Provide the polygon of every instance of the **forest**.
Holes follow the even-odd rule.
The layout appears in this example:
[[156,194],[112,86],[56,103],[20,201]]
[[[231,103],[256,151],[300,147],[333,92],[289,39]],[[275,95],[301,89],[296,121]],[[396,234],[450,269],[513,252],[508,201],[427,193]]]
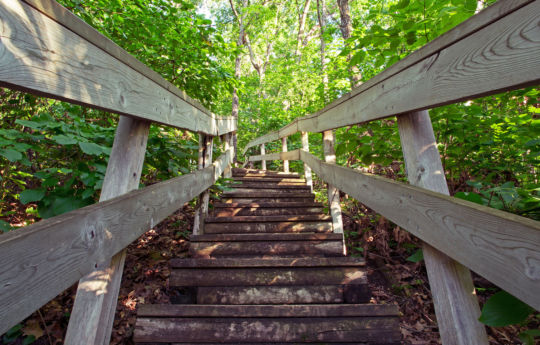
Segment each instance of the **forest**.
[[[61,0],[57,1],[214,113],[238,117],[237,143],[239,167],[246,159],[240,152],[250,140],[280,128],[299,117],[314,113],[488,6],[495,4],[494,0],[168,0]],[[0,234],[98,202],[119,115],[0,87]],[[525,88],[430,109],[430,114],[450,193],[456,197],[540,221],[540,95],[537,85]],[[350,254],[367,259],[371,266],[375,301],[400,305],[404,344],[439,344],[439,337],[419,240],[404,230],[342,192],[341,198],[347,246]],[[169,300],[167,289],[159,286],[167,271],[167,258],[183,254],[193,221],[194,200],[130,246],[111,344],[131,344],[137,303]],[[337,164],[404,182],[408,181],[395,117],[335,130]],[[538,344],[540,337],[540,313],[475,273],[473,278],[482,309],[480,321],[487,326],[490,344]],[[197,169],[198,134],[153,123],[150,131],[140,187],[192,172]],[[0,337],[0,344],[61,344],[75,293],[73,287]],[[310,133],[311,152],[322,157],[322,135]],[[316,200],[326,201],[326,184],[315,178]],[[299,133],[289,138],[289,151],[301,147]],[[301,161],[290,161],[292,171],[304,173]],[[268,170],[283,170],[282,161],[270,161]],[[278,141],[266,145],[266,152],[280,152]],[[212,190],[213,198],[225,188],[223,179]],[[146,272],[146,281],[137,281],[136,272]],[[253,147],[247,154],[260,154]],[[219,144],[213,156],[220,156]]]

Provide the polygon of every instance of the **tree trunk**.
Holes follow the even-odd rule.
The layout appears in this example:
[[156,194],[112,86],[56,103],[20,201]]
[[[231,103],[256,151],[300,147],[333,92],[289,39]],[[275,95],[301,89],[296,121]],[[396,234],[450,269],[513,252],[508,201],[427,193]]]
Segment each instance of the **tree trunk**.
[[301,58],[302,52],[301,54],[301,49],[303,45],[302,42],[304,38],[305,25],[311,2],[311,0],[306,0],[304,6],[302,13],[299,16],[299,24],[297,38],[297,42],[295,54],[296,58],[296,61],[299,62]]
[[326,8],[325,0],[317,0],[317,10],[318,18],[320,29],[320,49],[321,71],[323,87],[322,96],[323,100],[325,106],[327,101],[328,79],[328,76],[326,72],[325,42],[324,38],[325,24],[326,26],[325,19],[325,6]]
[[[347,40],[351,37],[353,28],[350,13],[349,0],[336,0],[339,8],[341,21],[340,26],[342,37],[347,45]],[[361,83],[362,76],[359,70],[356,66],[352,66],[349,68],[350,74],[351,89],[358,87]],[[347,61],[350,61],[352,57],[352,54],[348,54]]]

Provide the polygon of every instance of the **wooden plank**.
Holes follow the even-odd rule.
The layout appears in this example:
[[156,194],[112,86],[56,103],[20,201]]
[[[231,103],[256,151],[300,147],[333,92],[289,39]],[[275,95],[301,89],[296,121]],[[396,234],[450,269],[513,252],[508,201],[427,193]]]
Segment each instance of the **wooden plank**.
[[273,131],[265,134],[251,141],[245,146],[243,151],[242,154],[245,155],[248,149],[268,142],[274,141],[279,139],[279,132],[277,131]]
[[308,221],[312,221],[331,220],[331,217],[324,215],[295,215],[293,216],[247,216],[225,217],[209,217],[207,220],[208,223],[213,222],[219,223],[226,222],[291,222]]
[[232,259],[228,258],[216,259],[194,259],[190,258],[174,259],[170,261],[171,268],[185,268],[230,267],[316,267],[320,266],[329,267],[365,267],[365,262],[362,258],[344,257],[318,258],[281,258],[277,257],[272,259],[242,259],[236,258]]
[[[205,141],[205,135],[199,132],[198,139],[198,158],[197,169],[201,171],[204,167],[204,163]],[[196,209],[194,213],[194,219],[192,233],[195,234],[199,234],[201,227],[201,215],[199,211],[201,206],[202,201],[202,197],[200,195],[197,200],[197,204]]]
[[[261,144],[261,156],[264,156],[266,154],[265,149],[265,144],[263,144],[265,143]],[[261,166],[262,170],[266,170],[267,169],[266,164],[266,160],[264,159],[262,159]]]
[[232,140],[233,137],[231,133],[227,133],[224,137],[224,151],[227,152],[232,149],[232,158],[229,158],[224,170],[223,173],[224,178],[232,178],[232,164],[234,160],[234,146]]
[[[310,191],[313,192],[313,187],[312,174],[311,170],[307,164],[304,164],[304,173],[306,181],[306,184],[310,187]],[[306,132],[301,132],[302,149],[305,151],[309,152],[309,140],[308,133]]]
[[[106,263],[79,281],[78,287],[64,342],[66,344],[78,344],[82,343],[95,344],[109,344],[124,264],[127,251],[123,250],[115,255],[111,261]],[[99,201],[105,201],[134,190],[138,189],[145,155],[150,122],[138,120],[127,117],[121,116],[118,125]]]
[[[274,153],[263,155],[258,155],[250,156],[248,161],[276,160],[282,160],[287,161],[287,166],[288,164],[288,160],[298,160],[299,158],[299,150],[292,150],[294,151],[286,152]],[[287,174],[290,173],[288,170],[283,172]]]
[[262,216],[285,215],[297,215],[320,214],[324,212],[323,206],[311,207],[291,207],[287,205],[281,208],[273,207],[246,207],[224,208],[215,209],[212,213],[212,217],[218,217],[247,216]]
[[[207,188],[200,197],[200,203],[199,208],[196,212],[200,213],[200,226],[197,233],[204,233],[204,221],[208,214],[209,198],[210,194]],[[211,166],[212,164],[213,145],[214,137],[206,135],[204,139],[204,155],[203,164],[204,168]],[[217,176],[217,169],[214,169],[214,180],[218,179],[221,173]],[[195,234],[195,228],[193,232]],[[222,168],[224,169],[224,165]]]
[[93,271],[145,232],[177,209],[213,184],[214,166],[147,187],[119,197],[70,212],[26,227],[0,236],[0,259],[3,264],[0,270],[0,303],[2,310],[0,317],[0,333],[4,333],[15,324],[26,317],[84,276]]
[[305,203],[291,202],[279,204],[271,203],[218,203],[220,202],[212,204],[215,209],[224,208],[246,207],[253,208],[285,208],[283,207],[291,208],[314,207],[323,207],[322,203],[315,202]]
[[356,342],[360,339],[366,343],[378,344],[399,343],[401,336],[399,329],[399,319],[395,317],[355,317],[342,318],[337,317],[333,318],[263,318],[259,319],[249,318],[153,318],[138,318],[135,328],[134,342],[154,342],[158,339],[162,342],[183,342],[202,343],[215,342],[239,344],[249,342],[267,342],[272,343],[283,342],[296,344],[310,342],[315,343]]
[[318,240],[341,240],[342,237],[338,234],[333,233],[329,234],[325,234],[289,233],[283,234],[217,234],[197,235],[193,235],[189,238],[191,243],[200,242],[209,242],[213,241],[220,242],[231,242],[254,241],[295,241]]
[[315,286],[250,286],[246,287],[242,286],[228,287],[201,287],[197,288],[197,304],[203,304],[228,305],[249,305],[294,304],[313,304],[344,303],[343,286],[337,285],[319,285]]
[[540,272],[537,264],[540,260],[540,222],[504,212],[466,201],[351,169],[325,163],[308,153],[301,150],[301,158],[324,180],[329,182],[434,247],[535,308],[540,310],[540,298],[537,292],[540,281]]
[[280,156],[283,161],[283,168],[285,173],[289,173],[289,162],[287,158],[286,159],[286,154],[288,150],[287,145],[287,137],[283,137],[282,140],[282,153]]
[[225,242],[195,242],[191,243],[189,250],[190,255],[197,258],[226,257],[247,256],[255,258],[257,257],[282,255],[293,256],[343,256],[343,245],[342,241],[332,240],[322,240],[320,241],[312,240],[306,241],[281,241]]
[[274,222],[270,223],[264,222],[238,223],[205,223],[205,233],[209,234],[212,233],[269,233],[274,232],[278,233],[293,232],[323,232],[325,233],[332,232],[332,226],[331,222],[326,221],[295,221],[291,222]]
[[228,286],[291,286],[300,285],[304,286],[317,285],[340,285],[353,284],[358,285],[367,284],[367,276],[364,269],[356,267],[265,267],[261,268],[176,268],[171,271],[170,280],[170,285],[186,287],[191,286],[197,287]]
[[[0,85],[124,115],[132,116],[176,127],[215,135],[229,131],[237,126],[233,118],[224,118],[219,121],[219,131],[215,116],[191,99],[182,91],[169,84],[132,57],[128,58],[129,54],[53,1],[47,0],[27,0],[32,6],[24,2],[15,0],[1,0],[0,5],[0,16],[3,20],[0,34],[2,38],[0,53]],[[91,36],[92,42],[86,39]],[[74,65],[73,61],[81,61]],[[94,43],[100,41],[99,46]]]
[[[327,190],[328,202],[330,213],[332,217],[333,227],[335,233],[343,233],[343,224],[341,211],[340,198],[340,191],[336,187],[329,183],[327,185]],[[326,162],[332,164],[336,164],[336,157],[334,148],[335,138],[334,134],[332,130],[327,131],[323,132],[323,150],[324,158]]]
[[396,305],[359,304],[327,305],[297,305],[285,306],[275,305],[269,306],[265,305],[255,306],[235,306],[219,305],[215,306],[207,305],[161,305],[143,304],[138,306],[138,316],[155,317],[225,317],[233,315],[241,315],[244,317],[252,317],[256,318],[267,317],[288,317],[292,318],[315,317],[384,316],[399,316],[399,310]]
[[[427,270],[437,318],[439,331],[443,344],[457,344],[466,345],[471,343],[488,345],[487,335],[484,327],[478,320],[480,312],[470,271],[465,267],[427,244],[423,244],[422,248]],[[443,168],[429,115],[427,111],[406,114],[398,117],[398,125],[409,183],[442,194],[449,195]]]

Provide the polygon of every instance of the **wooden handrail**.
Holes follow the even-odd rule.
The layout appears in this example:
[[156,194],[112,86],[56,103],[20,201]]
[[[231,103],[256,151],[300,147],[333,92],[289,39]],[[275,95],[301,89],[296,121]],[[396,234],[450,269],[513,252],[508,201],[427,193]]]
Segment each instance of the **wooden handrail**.
[[215,136],[231,132],[236,130],[236,123],[234,117],[217,117],[183,92],[136,59],[124,50],[53,0],[0,0],[0,16],[2,20],[2,28],[0,46],[0,86],[11,88],[129,116],[140,118],[167,125]]
[[[540,260],[540,222],[470,202],[360,171],[324,162],[306,151],[298,149],[287,153],[290,160],[293,154],[305,163],[323,180],[334,185],[340,190],[348,194],[429,244],[448,255],[540,311],[540,297],[537,292],[540,281],[540,272],[537,265]],[[256,156],[257,160],[265,159],[270,160],[278,159],[279,153],[263,156]]]
[[500,1],[476,15],[397,63],[351,92],[314,114],[298,118],[279,130],[270,132],[249,142],[244,149],[244,154],[251,147],[292,135],[298,131],[311,132],[318,132],[371,121],[412,111],[425,109],[540,83],[540,29],[539,25],[540,11],[540,1]]
[[0,273],[0,305],[2,306],[0,316],[0,335],[83,277],[108,260],[145,232],[178,209],[179,205],[189,201],[211,186],[223,172],[228,162],[233,161],[234,151],[232,147],[211,166],[195,172],[137,190],[113,199],[82,208],[53,218],[47,219],[21,229],[4,234],[0,238],[0,259],[2,266]]

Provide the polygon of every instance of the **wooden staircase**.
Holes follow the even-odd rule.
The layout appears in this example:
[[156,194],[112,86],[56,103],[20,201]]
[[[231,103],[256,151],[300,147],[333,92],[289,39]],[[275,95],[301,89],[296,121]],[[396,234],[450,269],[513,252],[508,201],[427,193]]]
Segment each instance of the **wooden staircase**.
[[333,234],[331,218],[323,213],[323,205],[315,202],[309,186],[298,175],[247,169],[233,169],[234,189],[223,193],[221,202],[214,204],[213,214],[205,219],[204,234],[191,236],[190,258],[171,260],[170,286],[192,292],[193,304],[139,305],[134,341],[140,344],[290,344],[400,344],[400,336],[397,306],[368,304],[370,296],[363,260],[344,256],[343,234]]

